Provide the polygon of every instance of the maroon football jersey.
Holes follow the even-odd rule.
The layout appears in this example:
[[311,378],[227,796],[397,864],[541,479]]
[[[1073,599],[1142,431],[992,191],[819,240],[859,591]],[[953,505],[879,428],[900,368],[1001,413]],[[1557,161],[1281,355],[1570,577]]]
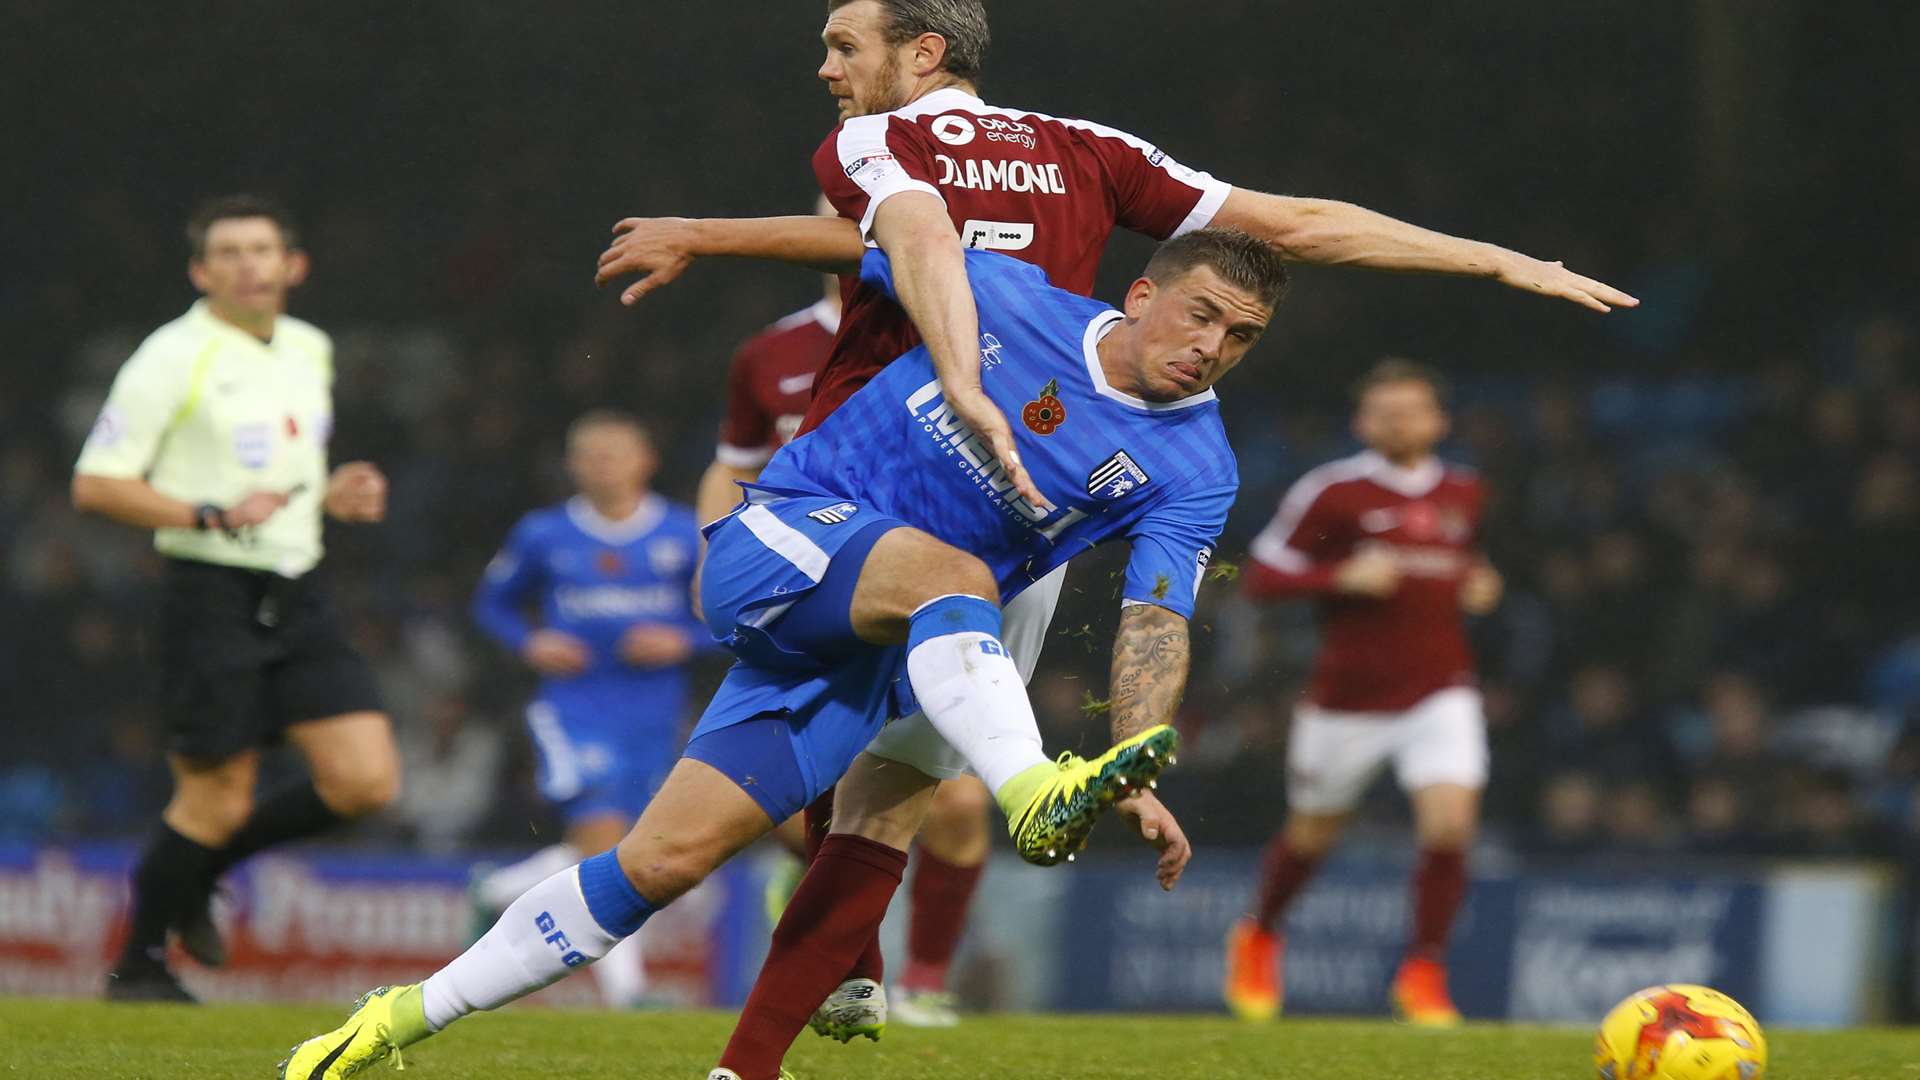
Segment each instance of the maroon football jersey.
[[738,348],[729,367],[727,407],[715,458],[723,464],[742,469],[758,469],[768,461],[776,450],[794,437],[811,400],[814,383],[829,354],[841,318],[831,302],[824,300],[771,324]]
[[[812,160],[822,190],[842,216],[854,220],[869,238],[874,211],[883,200],[904,191],[922,191],[942,197],[964,245],[999,251],[1042,267],[1055,286],[1089,295],[1101,255],[1116,224],[1162,240],[1209,224],[1231,188],[1207,174],[1185,168],[1145,141],[1099,124],[992,106],[955,87],[927,95],[894,112],[848,119],[824,141]],[[920,343],[905,312],[877,289],[843,277],[844,315],[840,332],[801,430],[810,430],[887,363]]]
[[[1252,543],[1248,590],[1257,595],[1312,595],[1317,598],[1322,641],[1307,696],[1326,709],[1357,712],[1401,712],[1438,690],[1473,682],[1473,661],[1462,622],[1460,594],[1465,574],[1479,560],[1475,551],[1485,496],[1476,473],[1432,459],[1414,468],[1398,468],[1376,453],[1368,452],[1319,467],[1302,477],[1284,498],[1274,519]],[[1337,564],[1366,549],[1386,550],[1396,559],[1402,574],[1397,591],[1383,599],[1335,592],[1331,583]]]

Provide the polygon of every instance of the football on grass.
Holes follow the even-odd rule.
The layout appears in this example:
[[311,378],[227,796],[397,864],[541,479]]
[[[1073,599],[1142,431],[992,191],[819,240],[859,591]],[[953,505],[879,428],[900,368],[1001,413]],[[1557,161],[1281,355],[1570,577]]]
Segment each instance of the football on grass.
[[1701,985],[1670,984],[1639,991],[1621,1002],[1604,1018],[1596,1041],[1595,1060],[1598,1080],[1759,1080],[1765,1071],[1766,1047],[1760,1027],[1748,1011],[1729,996]]

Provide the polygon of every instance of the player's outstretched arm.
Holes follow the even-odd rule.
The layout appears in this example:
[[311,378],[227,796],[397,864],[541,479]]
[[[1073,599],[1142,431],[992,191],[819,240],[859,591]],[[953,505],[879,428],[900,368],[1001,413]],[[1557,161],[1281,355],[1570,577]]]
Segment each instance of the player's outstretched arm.
[[600,287],[632,274],[641,277],[621,293],[621,303],[631,306],[648,293],[672,282],[697,258],[713,256],[749,257],[788,263],[834,274],[856,274],[865,248],[858,226],[848,220],[809,215],[749,219],[627,218],[614,225],[614,239],[600,257],[595,280]]
[[903,191],[887,199],[875,210],[871,234],[891,262],[891,290],[918,330],[929,351],[946,401],[971,430],[988,442],[1018,492],[1036,506],[1049,507],[1020,461],[1009,422],[981,387],[978,313],[967,275],[963,249],[945,205],[938,196],[919,191]]
[[1544,261],[1493,244],[1451,236],[1416,226],[1356,205],[1333,200],[1270,195],[1237,188],[1231,192],[1210,224],[1238,228],[1268,240],[1292,260],[1329,265],[1349,265],[1400,272],[1427,272],[1491,278],[1510,287],[1570,301],[1600,312],[1639,305],[1637,299],[1604,283],[1569,270],[1561,263]]

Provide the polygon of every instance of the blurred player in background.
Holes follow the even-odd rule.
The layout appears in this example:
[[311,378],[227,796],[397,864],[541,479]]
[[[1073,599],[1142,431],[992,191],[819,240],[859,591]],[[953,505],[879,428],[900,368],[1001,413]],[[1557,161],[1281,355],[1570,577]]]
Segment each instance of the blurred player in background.
[[[841,319],[840,280],[828,274],[823,299],[776,322],[742,345],[730,364],[725,419],[715,457],[700,482],[696,517],[703,522],[719,519],[740,501],[740,482],[753,482],[774,452],[794,437],[811,400],[814,380],[827,361]],[[977,777],[962,775],[941,781],[921,833],[909,885],[908,968],[893,993],[891,1019],[912,1026],[951,1026],[959,1021],[946,986],[948,971],[965,926],[967,912],[990,851],[990,795]],[[797,868],[770,881],[769,920],[775,922],[798,881]],[[783,842],[798,848],[800,821],[782,826]],[[830,218],[836,213],[823,196],[815,212]]]
[[1466,857],[1474,836],[1488,765],[1485,722],[1461,615],[1491,612],[1501,599],[1502,578],[1477,552],[1485,496],[1476,473],[1441,462],[1432,451],[1449,431],[1442,378],[1422,365],[1392,358],[1375,366],[1360,384],[1353,429],[1368,451],[1313,469],[1290,489],[1271,524],[1253,541],[1245,589],[1262,599],[1313,598],[1324,635],[1308,692],[1296,708],[1289,736],[1287,820],[1264,854],[1257,911],[1236,924],[1229,936],[1225,998],[1236,1015],[1261,1021],[1278,1015],[1283,1000],[1279,920],[1321,863],[1373,779],[1389,764],[1412,803],[1420,854],[1413,880],[1413,936],[1391,991],[1399,1015],[1419,1025],[1450,1026],[1460,1021],[1447,989],[1443,953],[1467,886]]
[[[312,835],[385,806],[398,795],[401,764],[371,671],[347,640],[314,573],[322,557],[323,513],[345,522],[378,522],[385,516],[386,480],[369,462],[346,463],[328,473],[326,449],[332,429],[332,341],[316,327],[283,313],[287,296],[309,269],[288,214],[273,202],[233,195],[204,203],[188,223],[189,278],[204,298],[146,339],[121,369],[75,467],[71,493],[75,507],[155,532],[155,548],[166,558],[157,633],[162,665],[160,709],[174,791],[134,870],[130,933],[106,987],[109,1000],[192,1001],[166,965],[168,930],[204,965],[223,964],[226,953],[207,911],[212,889],[224,871],[262,848]],[[255,798],[259,749],[285,740],[303,754],[311,774]]]
[[[815,153],[815,175],[845,223],[802,217],[763,219],[625,219],[600,261],[599,282],[641,274],[621,295],[626,304],[676,279],[696,257],[723,255],[766,258],[846,273],[869,240],[895,259],[898,303],[848,277],[843,327],[801,430],[817,425],[890,360],[923,339],[935,358],[948,401],[1000,457],[1021,493],[1040,500],[1013,451],[1008,424],[978,389],[981,367],[999,360],[993,341],[981,339],[961,257],[963,246],[997,250],[1042,267],[1055,285],[1086,295],[1111,232],[1118,225],[1161,239],[1211,225],[1236,227],[1271,243],[1284,257],[1307,262],[1475,276],[1602,311],[1637,300],[1561,266],[1490,244],[1432,232],[1345,202],[1261,194],[1185,167],[1146,141],[1104,125],[989,105],[975,91],[991,36],[981,0],[829,0],[822,78],[844,121]],[[822,1007],[814,1029],[841,1038],[879,1032],[887,1022],[877,935],[851,961],[848,980]],[[1024,675],[1031,677],[1064,578],[1057,574],[1008,604],[1003,634]],[[819,956],[775,948],[738,1029],[762,1046],[786,1045],[758,1001],[782,1002]],[[958,774],[954,756],[919,716],[889,725],[872,752],[937,780]],[[814,863],[782,922],[806,941],[810,925],[835,924],[845,890],[838,855]],[[834,833],[869,835],[886,830],[843,809],[831,812]]]
[[[534,511],[521,519],[489,566],[474,597],[474,618],[485,631],[541,675],[541,684],[525,716],[538,759],[538,787],[565,818],[565,838],[523,861],[479,876],[472,889],[486,926],[530,887],[621,840],[678,759],[689,680],[687,664],[704,632],[692,612],[691,583],[701,544],[693,513],[649,491],[657,460],[649,435],[636,419],[613,410],[595,410],[577,419],[568,431],[566,467],[579,493],[562,504]],[[603,1000],[610,1008],[632,1007],[645,991],[644,959],[638,934],[626,939],[593,969]],[[540,612],[537,623],[526,616],[534,605]]]

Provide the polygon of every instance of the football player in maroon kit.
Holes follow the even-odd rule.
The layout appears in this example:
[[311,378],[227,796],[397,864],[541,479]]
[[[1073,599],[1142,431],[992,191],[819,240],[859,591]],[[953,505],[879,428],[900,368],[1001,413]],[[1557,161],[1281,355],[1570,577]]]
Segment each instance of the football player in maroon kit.
[[[925,340],[954,409],[990,446],[1023,496],[1044,504],[1015,455],[1007,422],[978,389],[981,366],[1000,362],[994,342],[981,340],[961,254],[963,246],[988,247],[1040,265],[1058,286],[1087,293],[1111,230],[1120,225],[1161,239],[1210,225],[1231,226],[1261,237],[1296,261],[1476,276],[1603,311],[1638,301],[1604,283],[1496,245],[1438,234],[1341,201],[1269,195],[1232,186],[1179,164],[1148,142],[1099,124],[989,105],[974,92],[990,36],[981,0],[829,0],[821,77],[844,117],[813,158],[817,179],[845,222],[804,216],[758,219],[625,218],[599,264],[599,283],[640,274],[621,294],[628,305],[675,279],[697,258],[724,255],[766,258],[851,275],[868,241],[892,258],[900,304],[844,275],[843,323],[801,432],[812,427],[894,357]],[[808,1018],[797,1003],[826,1000],[815,1027],[838,1036],[876,1034],[885,1021],[874,932],[843,925],[855,910],[884,910],[884,903],[847,904],[849,895],[891,892],[937,781],[960,774],[961,766],[922,717],[891,723],[840,784],[828,836],[781,921],[772,950],[722,1062],[750,1080],[777,1075],[779,1057]],[[1056,574],[1026,590],[1004,612],[1003,636],[1025,677],[1032,673],[1064,577]],[[1140,833],[1158,845],[1185,848],[1176,824],[1149,793],[1121,806]],[[1121,637],[1165,650],[1188,648],[1143,605]],[[851,944],[847,980],[830,998],[818,985]]]
[[1296,708],[1289,734],[1286,822],[1265,853],[1256,911],[1229,932],[1225,997],[1233,1012],[1246,1019],[1271,1020],[1282,1007],[1280,918],[1328,852],[1367,786],[1389,763],[1412,804],[1420,853],[1413,880],[1413,927],[1409,949],[1392,985],[1393,1004],[1403,1019],[1426,1026],[1453,1026],[1461,1019],[1448,994],[1443,960],[1446,940],[1467,888],[1466,854],[1474,835],[1488,761],[1485,725],[1461,614],[1484,614],[1498,605],[1502,578],[1477,552],[1484,493],[1476,473],[1440,461],[1432,452],[1448,431],[1441,378],[1424,366],[1392,358],[1377,365],[1360,383],[1353,429],[1367,451],[1311,470],[1290,489],[1271,524],[1254,540],[1244,587],[1261,599],[1311,598],[1316,604],[1323,638],[1308,690]]

